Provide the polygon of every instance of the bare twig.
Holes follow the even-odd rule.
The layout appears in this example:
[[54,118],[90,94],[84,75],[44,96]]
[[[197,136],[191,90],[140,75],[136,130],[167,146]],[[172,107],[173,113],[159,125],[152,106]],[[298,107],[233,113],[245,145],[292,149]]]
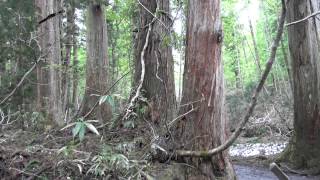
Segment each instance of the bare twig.
[[4,122],[5,118],[5,116],[1,108],[0,111],[0,117],[1,115],[0,125]]
[[18,172],[19,174],[23,174],[27,175],[31,177],[36,177],[41,178],[41,177],[35,174],[24,171],[16,168],[10,167],[9,170],[13,170]]
[[138,3],[149,13],[154,17],[154,19],[158,20],[162,26],[163,25],[167,30],[169,30],[171,29],[167,27],[158,17],[154,14],[146,7],[139,1],[141,0],[138,0]]
[[185,157],[210,157],[215,155],[225,150],[232,145],[237,138],[241,133],[244,127],[248,121],[251,116],[256,105],[258,96],[261,91],[270,71],[271,71],[272,66],[275,59],[277,49],[282,36],[284,27],[286,12],[286,5],[285,0],[282,0],[282,10],[277,31],[276,37],[272,45],[269,59],[266,65],[266,67],[261,78],[259,83],[252,97],[251,102],[244,118],[240,123],[238,127],[228,140],[221,145],[215,148],[208,150],[197,151],[177,150],[175,153],[176,156]]
[[33,65],[24,75],[14,89],[0,102],[0,105],[4,104],[17,90],[23,83],[27,76],[36,68],[38,63],[42,60],[42,56],[38,58],[38,59]]
[[[114,82],[110,88],[109,88],[104,92],[103,92],[101,96],[103,96],[109,93],[111,89],[113,89],[119,82],[120,81],[131,72],[131,69],[123,75],[116,81]],[[97,100],[95,104],[91,107],[90,111],[86,113],[83,117],[84,119],[88,117],[94,110],[98,105],[99,104],[99,100]],[[77,116],[79,112],[78,110],[78,113],[75,115]]]
[[39,21],[38,24],[39,25],[52,18],[58,15],[63,13],[64,11],[65,10],[61,10],[55,13],[50,14],[45,18]]
[[310,15],[305,17],[305,18],[289,23],[285,24],[286,27],[300,23],[305,21],[311,18],[320,14],[320,11],[318,11],[313,13]]
[[192,109],[185,113],[180,115],[174,119],[169,123],[170,126],[174,125],[172,124],[174,123],[181,118],[191,113],[192,112],[193,112],[198,109],[198,107],[194,108],[192,104]]

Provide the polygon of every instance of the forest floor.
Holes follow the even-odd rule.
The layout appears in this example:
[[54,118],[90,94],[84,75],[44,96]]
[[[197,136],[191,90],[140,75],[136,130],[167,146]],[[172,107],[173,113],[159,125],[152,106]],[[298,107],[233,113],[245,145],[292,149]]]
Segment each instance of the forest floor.
[[[119,128],[116,130],[106,130],[98,129],[102,137],[87,132],[81,142],[78,137],[73,137],[72,127],[63,130],[59,129],[52,129],[44,124],[43,127],[39,126],[39,121],[26,117],[22,124],[17,121],[10,124],[0,125],[0,180],[19,179],[24,179],[28,180],[35,179],[127,179],[161,179],[165,180],[170,179],[180,173],[173,170],[176,164],[172,161],[163,160],[160,164],[153,155],[153,151],[158,148],[155,144],[159,144],[164,148],[166,143],[161,142],[151,126],[144,122],[139,124],[135,124],[135,128]],[[277,179],[269,170],[269,164],[275,161],[278,155],[285,147],[292,133],[292,112],[290,109],[290,104],[276,96],[271,102],[265,101],[257,106],[256,110],[241,136],[230,149],[229,151],[238,179],[243,180],[269,180]],[[243,99],[238,99],[239,95],[235,94],[231,96],[227,96],[231,125],[236,124],[247,106]],[[286,172],[293,180],[314,179],[320,179],[320,176],[304,176],[297,174]],[[231,130],[235,128],[231,126]]]
[[[103,176],[107,179],[161,179],[152,177],[158,177],[159,172],[164,179],[170,179],[170,174],[176,172],[166,172],[164,176],[158,169],[170,169],[170,164],[154,162],[150,156],[150,141],[146,141],[145,138],[148,134],[143,128],[131,129],[122,129],[115,132],[110,131],[104,134],[103,138],[97,136],[93,134],[87,134],[82,142],[73,138],[71,130],[63,131],[53,129],[46,132],[37,131],[32,128],[24,129],[12,128],[3,128],[0,132],[0,179],[25,179],[29,180],[34,179],[99,179]],[[268,165],[274,160],[275,154],[282,150],[282,146],[285,142],[278,139],[274,139],[274,146],[270,145],[270,139],[266,138],[256,138],[240,138],[230,151],[234,150],[232,158],[237,175],[240,180],[252,180],[257,179],[262,180],[277,179],[268,169]],[[320,179],[320,176],[303,176],[296,174],[289,174],[291,179]],[[261,144],[266,144],[274,150],[263,151],[258,148],[267,149]],[[137,138],[136,134],[145,134],[146,136]],[[254,144],[260,144],[257,148]],[[258,154],[252,153],[253,152],[258,152]]]

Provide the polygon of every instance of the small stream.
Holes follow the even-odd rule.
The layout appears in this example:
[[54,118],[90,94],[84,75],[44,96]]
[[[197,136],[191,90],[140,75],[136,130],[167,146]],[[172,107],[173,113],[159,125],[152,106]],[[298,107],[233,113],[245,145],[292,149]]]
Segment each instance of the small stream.
[[[272,155],[277,154],[283,151],[287,144],[287,142],[280,142],[276,143],[252,143],[236,144],[231,147],[229,151],[230,156],[237,157],[248,157],[260,155]],[[278,179],[268,168],[264,167],[259,167],[252,165],[253,166],[247,165],[235,164],[234,166],[237,176],[238,180],[276,180]],[[302,176],[295,174],[288,174],[290,180],[319,180],[320,176]]]
[[[236,172],[238,180],[278,180],[278,179],[269,169],[261,167],[250,166],[246,165],[234,165],[234,168]],[[319,180],[320,178],[320,176],[302,176],[295,174],[286,174],[289,176],[290,180]]]
[[230,156],[243,157],[247,157],[261,155],[272,155],[277,154],[283,151],[287,144],[287,142],[280,142],[276,143],[252,143],[236,144],[231,147],[229,151]]

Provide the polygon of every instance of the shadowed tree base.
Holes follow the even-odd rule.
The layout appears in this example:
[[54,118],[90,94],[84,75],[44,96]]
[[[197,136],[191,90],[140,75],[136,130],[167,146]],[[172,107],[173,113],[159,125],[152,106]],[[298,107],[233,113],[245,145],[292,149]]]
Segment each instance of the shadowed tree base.
[[318,151],[313,148],[305,143],[301,144],[304,147],[298,147],[300,146],[296,143],[294,141],[294,137],[289,143],[285,149],[277,160],[278,163],[282,163],[287,164],[288,168],[291,168],[288,170],[294,173],[308,175],[316,175],[320,173],[320,148]]

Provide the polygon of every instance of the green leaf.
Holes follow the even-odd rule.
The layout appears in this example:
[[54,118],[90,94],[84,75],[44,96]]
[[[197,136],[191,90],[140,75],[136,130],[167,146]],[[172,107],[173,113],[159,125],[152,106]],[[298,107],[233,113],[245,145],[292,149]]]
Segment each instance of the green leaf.
[[108,95],[106,96],[101,96],[99,101],[99,105],[100,105],[106,101],[108,97]]
[[84,138],[85,133],[86,129],[85,128],[85,124],[83,123],[81,123],[81,127],[79,131],[79,138],[81,142]]
[[95,127],[96,126],[94,126],[91,124],[86,122],[85,124],[88,129],[92,132],[98,135],[99,136],[100,135],[98,131]]
[[115,105],[113,97],[109,95],[105,95],[107,96],[101,96],[100,100],[99,101],[99,105],[100,105],[105,102],[107,102],[112,108],[112,112],[116,111],[115,110]]
[[113,100],[112,96],[107,96],[107,101],[111,106],[114,111],[115,106],[114,99]]
[[79,132],[80,131],[82,122],[77,122],[75,127],[72,129],[73,137],[75,137]]

